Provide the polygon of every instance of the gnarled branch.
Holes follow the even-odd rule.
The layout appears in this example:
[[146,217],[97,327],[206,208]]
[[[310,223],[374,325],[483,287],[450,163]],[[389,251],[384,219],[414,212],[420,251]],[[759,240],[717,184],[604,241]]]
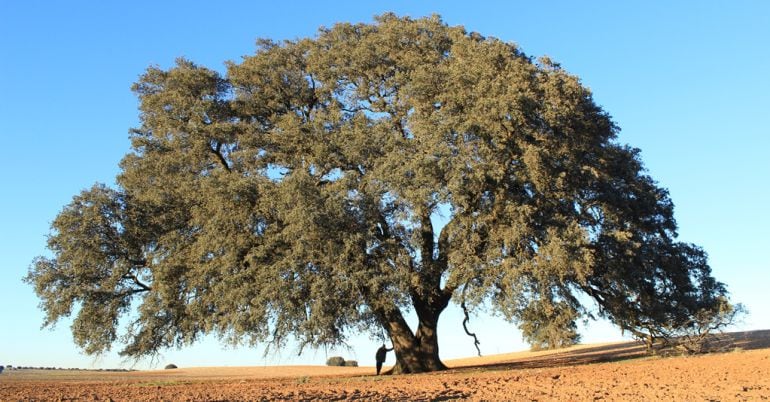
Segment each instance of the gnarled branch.
[[467,324],[470,321],[469,314],[467,307],[465,303],[465,291],[467,287],[464,287],[463,290],[461,302],[461,307],[463,311],[464,315],[464,319],[462,324],[465,331],[468,336],[474,337],[474,345],[477,350],[478,356],[482,356],[481,352],[479,347],[480,343],[476,334],[469,331]]

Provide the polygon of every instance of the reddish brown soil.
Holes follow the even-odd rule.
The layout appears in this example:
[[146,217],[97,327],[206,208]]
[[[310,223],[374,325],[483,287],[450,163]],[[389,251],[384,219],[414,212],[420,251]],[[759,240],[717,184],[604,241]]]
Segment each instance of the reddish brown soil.
[[304,367],[201,368],[147,372],[118,373],[9,371],[0,375],[0,401],[29,400],[119,400],[134,401],[183,400],[206,401],[241,400],[381,400],[397,401],[466,399],[475,400],[612,400],[635,401],[662,400],[695,401],[770,400],[770,331],[755,331],[750,333],[735,333],[734,349],[729,352],[686,357],[648,357],[637,343],[625,343],[581,346],[554,352],[522,353],[449,361],[450,370],[438,373],[398,376],[373,376],[371,367],[352,368]]

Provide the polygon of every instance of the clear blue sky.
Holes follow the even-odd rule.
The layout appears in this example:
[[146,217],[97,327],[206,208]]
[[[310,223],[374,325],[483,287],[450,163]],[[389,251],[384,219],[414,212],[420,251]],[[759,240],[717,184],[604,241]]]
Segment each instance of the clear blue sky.
[[[108,2],[9,0],[0,3],[0,175],[0,364],[74,367],[116,367],[122,365],[115,353],[96,358],[82,355],[72,343],[67,320],[52,330],[40,330],[42,316],[31,288],[21,282],[33,257],[46,253],[45,242],[50,222],[73,195],[96,182],[113,183],[121,157],[128,151],[127,129],[137,125],[137,101],[128,89],[148,65],[170,66],[178,55],[223,71],[223,62],[253,53],[255,38],[291,39],[315,35],[318,27],[339,21],[370,22],[373,15],[388,11],[416,17],[439,13],[449,25],[464,25],[468,30],[518,43],[530,56],[548,55],[578,76],[621,127],[620,141],[642,149],[642,157],[651,175],[672,193],[682,240],[698,244],[707,250],[715,276],[727,283],[735,301],[742,302],[751,310],[741,329],[770,329],[767,289],[770,285],[770,156],[770,1],[610,1],[600,2],[550,1],[456,1],[339,2],[306,1],[256,2],[148,1]],[[166,352],[159,363],[173,362],[181,366],[293,364],[324,364],[327,351],[309,352],[297,357],[293,348],[264,359],[259,349],[224,349],[212,338],[194,347]],[[485,355],[527,348],[515,327],[483,315],[471,321]],[[460,314],[455,309],[442,316],[439,333],[443,359],[474,355],[472,341],[462,333]],[[364,336],[353,340],[354,351],[330,351],[372,366],[376,344]],[[590,322],[583,332],[585,342],[620,339],[620,333],[604,323]],[[135,367],[150,367],[146,360]]]

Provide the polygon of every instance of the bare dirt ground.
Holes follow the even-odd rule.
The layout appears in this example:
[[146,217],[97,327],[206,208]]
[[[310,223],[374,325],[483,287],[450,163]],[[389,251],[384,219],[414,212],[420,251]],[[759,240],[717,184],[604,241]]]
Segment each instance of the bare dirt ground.
[[131,372],[85,372],[24,370],[4,372],[0,377],[0,401],[81,401],[102,400],[123,401],[336,400],[439,401],[460,399],[475,400],[572,400],[576,401],[597,400],[647,401],[652,400],[703,401],[770,400],[770,330],[731,334],[734,341],[731,352],[684,357],[651,357],[646,355],[642,346],[634,342],[578,346],[557,351],[517,353],[446,361],[452,369],[438,373],[397,376],[374,376],[372,367],[287,366],[283,367],[223,367]]

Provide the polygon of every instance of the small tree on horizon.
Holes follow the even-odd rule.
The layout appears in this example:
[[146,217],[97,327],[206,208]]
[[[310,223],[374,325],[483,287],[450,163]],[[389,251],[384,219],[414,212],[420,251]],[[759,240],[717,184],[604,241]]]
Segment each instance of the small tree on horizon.
[[[395,372],[410,373],[444,369],[439,356],[437,323],[450,301],[471,309],[488,306],[519,326],[532,346],[553,347],[577,341],[576,320],[589,314],[577,297],[586,294],[600,306],[600,314],[625,330],[686,326],[693,314],[717,314],[728,291],[712,277],[704,252],[696,246],[678,242],[671,198],[644,171],[638,150],[616,142],[617,127],[581,82],[548,59],[533,60],[514,45],[446,25],[439,17],[413,19],[384,14],[372,24],[340,24],[321,29],[316,37],[278,43],[260,39],[256,53],[229,64],[224,75],[181,58],[170,70],[150,66],[133,88],[140,101],[141,126],[131,131],[131,151],[123,158],[115,189],[98,184],[74,197],[54,220],[48,246],[54,256],[36,258],[26,278],[41,299],[46,326],[74,313],[72,331],[75,343],[89,354],[104,352],[119,342],[124,356],[142,357],[170,347],[187,345],[212,332],[233,343],[282,345],[294,336],[302,347],[339,346],[356,332],[385,333],[395,349]],[[404,314],[415,311],[417,323],[411,328]],[[126,328],[117,327],[122,316],[131,320]]]

